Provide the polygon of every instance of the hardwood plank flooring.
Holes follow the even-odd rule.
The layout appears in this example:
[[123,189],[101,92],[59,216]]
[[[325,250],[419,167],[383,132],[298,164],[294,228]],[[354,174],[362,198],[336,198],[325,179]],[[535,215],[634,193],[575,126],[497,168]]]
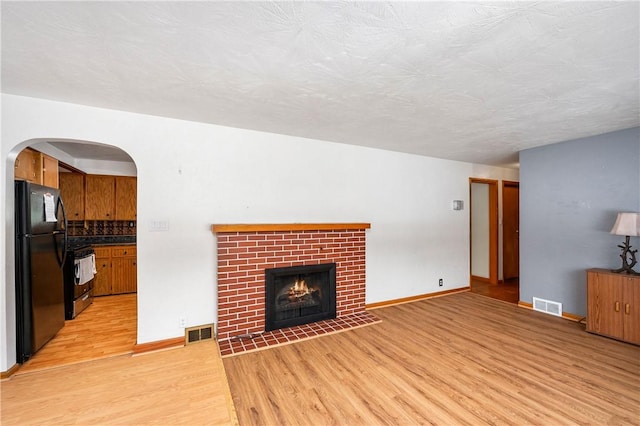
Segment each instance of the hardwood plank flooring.
[[586,333],[580,324],[518,307],[512,304],[466,292],[448,296],[377,309],[374,314],[382,319],[381,323],[343,333],[326,336],[290,345],[230,357],[223,359],[240,425],[408,424],[548,424],[640,425],[640,347]]
[[[125,355],[20,374],[0,383],[2,425],[96,424],[238,424],[246,425],[411,424],[549,424],[640,425],[640,347],[586,333],[580,324],[518,307],[519,306],[466,292],[373,310],[381,323],[297,343],[221,359],[216,342],[203,342],[176,349],[136,356]],[[232,402],[226,379],[231,387]]]
[[506,301],[512,303],[519,303],[519,279],[515,278],[516,279],[510,279],[498,284],[492,284],[482,281],[472,279],[470,285],[471,292],[496,299]]
[[19,425],[180,425],[238,425],[230,398],[224,370],[216,342],[211,340],[175,349],[135,356],[125,355],[33,372],[12,377],[0,383],[1,397],[1,422],[2,426]]
[[22,374],[39,370],[124,354],[132,353],[137,340],[137,299],[136,294],[125,294],[121,295],[95,297],[91,305],[73,320],[65,321],[65,325],[52,340],[48,343],[30,359],[22,365],[16,374]]

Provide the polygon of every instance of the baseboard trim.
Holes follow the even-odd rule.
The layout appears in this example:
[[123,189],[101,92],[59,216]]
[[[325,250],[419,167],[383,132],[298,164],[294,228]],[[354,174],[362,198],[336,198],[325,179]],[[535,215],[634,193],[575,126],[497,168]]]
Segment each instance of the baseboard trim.
[[15,364],[5,372],[0,372],[0,380],[4,380],[9,378],[19,370],[20,366],[19,364]]
[[464,287],[456,289],[448,290],[438,292],[419,295],[404,298],[396,299],[368,304],[364,307],[367,309],[375,309],[399,304],[408,303],[420,300],[443,296],[462,292],[466,292],[470,290],[470,287]]
[[133,356],[157,351],[182,347],[185,345],[185,339],[182,335],[182,337],[178,337],[164,340],[151,342],[140,344],[136,344],[133,349]]
[[[562,314],[562,318],[573,321],[578,322],[582,321],[584,318],[584,316],[580,316],[572,313],[564,312]],[[517,306],[528,309],[533,310],[533,304],[528,302],[520,301],[519,301]]]

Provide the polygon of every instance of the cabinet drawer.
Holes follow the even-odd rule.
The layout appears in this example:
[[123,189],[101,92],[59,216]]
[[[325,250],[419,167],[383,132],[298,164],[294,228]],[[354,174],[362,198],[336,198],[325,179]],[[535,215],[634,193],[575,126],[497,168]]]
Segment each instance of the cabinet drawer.
[[112,250],[112,257],[134,257],[137,255],[136,251],[136,247],[131,246],[133,247],[114,247],[110,250]]
[[96,258],[107,258],[111,257],[111,248],[109,247],[94,247],[94,250]]

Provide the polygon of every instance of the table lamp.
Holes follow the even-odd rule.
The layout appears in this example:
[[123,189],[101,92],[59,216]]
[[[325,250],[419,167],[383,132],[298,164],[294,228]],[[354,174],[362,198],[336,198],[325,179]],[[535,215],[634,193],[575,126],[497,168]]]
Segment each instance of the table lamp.
[[622,267],[612,272],[640,275],[639,273],[634,271],[633,268],[637,262],[636,257],[637,249],[633,250],[631,249],[630,240],[630,236],[640,236],[640,213],[626,212],[619,212],[610,234],[625,236],[625,243],[617,246],[622,249],[620,256],[622,260]]

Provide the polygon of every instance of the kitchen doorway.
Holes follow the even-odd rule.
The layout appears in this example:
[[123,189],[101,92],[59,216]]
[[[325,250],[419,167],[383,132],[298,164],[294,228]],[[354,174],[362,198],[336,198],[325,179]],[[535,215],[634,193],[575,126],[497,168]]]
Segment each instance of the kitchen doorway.
[[[52,339],[19,368],[15,375],[102,358],[132,353],[137,342],[137,292],[107,296],[95,297],[94,302],[74,319],[65,321],[65,325]],[[89,142],[64,140],[38,141],[31,141],[27,148],[41,154],[43,158],[56,160],[55,169],[57,173],[71,173],[122,176],[137,176],[137,167],[129,155],[117,147]],[[80,226],[86,232],[80,235],[91,238],[100,235],[100,228],[112,229],[114,235],[121,235],[123,226],[136,230],[135,222],[127,220],[125,225],[107,221],[88,221],[76,220],[75,226]],[[91,167],[85,168],[82,159],[89,160],[86,164],[96,165],[102,161],[105,165],[117,168],[110,174],[108,167],[93,171]],[[43,164],[42,176],[54,169],[51,162],[45,169]],[[47,183],[52,187],[57,187],[59,183],[57,178],[54,183]],[[74,162],[74,153],[81,159],[78,163]],[[6,304],[15,303],[15,300],[4,299]],[[137,210],[137,197],[133,208]],[[137,260],[133,259],[133,265],[137,265]],[[85,195],[81,185],[82,197]],[[8,257],[7,261],[15,261]],[[103,242],[103,238],[97,237]]]

